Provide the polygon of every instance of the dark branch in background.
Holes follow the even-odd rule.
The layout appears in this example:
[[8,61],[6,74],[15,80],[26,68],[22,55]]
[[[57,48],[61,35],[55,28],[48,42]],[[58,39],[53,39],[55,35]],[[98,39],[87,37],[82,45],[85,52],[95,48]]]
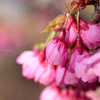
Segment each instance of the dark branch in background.
[[92,14],[91,22],[92,21],[94,23],[99,23],[100,21],[100,4],[98,4],[97,6],[96,4],[96,9],[94,13],[95,14]]
[[94,5],[95,12],[94,13],[93,15],[92,13],[91,21],[96,24],[97,23],[99,23],[100,21],[100,7],[99,0],[85,0],[87,1],[87,5]]
[[72,7],[76,5],[76,4],[80,6],[81,10],[83,9],[88,5],[94,5],[95,9],[95,12],[97,8],[96,8],[99,3],[99,0],[72,0],[71,3],[71,5]]
[[100,7],[99,0],[71,0],[71,5],[73,8],[76,4],[79,5],[81,11],[83,9],[88,5],[94,5],[94,10],[95,8],[94,13],[93,15],[92,13],[91,21],[96,24],[97,23],[99,23],[100,21]]
[[100,7],[99,0],[85,0],[86,5],[94,5],[94,10],[95,8],[94,14],[92,14],[92,16],[91,21],[96,24],[97,23],[99,23],[100,21]]
[[85,0],[85,3],[88,5],[97,5],[99,2],[99,0]]
[[86,0],[88,6],[89,5],[94,5],[95,9],[96,12],[97,9],[97,5],[99,4],[99,0]]
[[96,6],[99,2],[99,0],[72,0],[71,4],[72,3],[76,3],[75,2],[80,5],[95,5]]

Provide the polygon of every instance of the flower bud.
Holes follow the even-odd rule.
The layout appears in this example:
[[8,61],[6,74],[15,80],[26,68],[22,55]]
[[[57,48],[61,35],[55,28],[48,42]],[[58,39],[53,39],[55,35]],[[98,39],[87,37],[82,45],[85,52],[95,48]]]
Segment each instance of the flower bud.
[[68,54],[68,49],[65,42],[62,38],[64,37],[60,35],[60,37],[52,39],[52,41],[51,39],[48,45],[47,44],[46,53],[46,57],[47,61],[51,63],[52,64],[57,65],[61,64],[59,65],[64,66],[67,60]]
[[76,41],[77,37],[77,26],[72,16],[70,16],[66,25],[65,30],[66,31],[65,40],[68,45],[72,44]]
[[51,86],[46,87],[42,92],[40,96],[40,100],[63,100],[61,96],[61,92],[60,92],[59,88],[54,85],[49,85]]
[[68,45],[73,44],[77,39],[77,31],[76,24],[77,23],[73,22],[69,29],[70,30],[66,30],[65,40]]

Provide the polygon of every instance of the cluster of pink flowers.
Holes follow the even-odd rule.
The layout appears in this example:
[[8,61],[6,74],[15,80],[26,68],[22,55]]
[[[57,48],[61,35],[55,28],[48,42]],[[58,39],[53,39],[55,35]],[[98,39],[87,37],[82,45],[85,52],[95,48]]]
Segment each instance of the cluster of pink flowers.
[[44,49],[40,51],[38,50],[30,51],[26,51],[21,54],[17,59],[17,63],[24,65],[22,67],[22,75],[28,79],[33,79],[33,77],[36,82],[38,81],[42,84],[46,85],[55,80],[55,74],[56,76],[55,68],[52,64],[48,63],[45,58],[45,54],[43,53],[45,53],[45,49]]
[[37,81],[45,85],[52,84],[46,88],[41,94],[40,96],[40,100],[100,100],[100,98],[95,91],[97,87],[98,89],[98,84],[100,81],[100,48],[99,50],[100,42],[100,33],[99,35],[100,29],[100,25],[88,22],[86,22],[81,18],[79,18],[79,22],[78,24],[78,20],[74,14],[73,15],[68,12],[65,15],[65,22],[62,26],[60,30],[55,30],[59,32],[59,34],[57,37],[50,39],[48,45],[44,45],[41,50],[36,48],[30,51],[25,51],[17,58],[17,62],[18,64],[22,64],[22,75],[28,79],[34,79],[36,83]]

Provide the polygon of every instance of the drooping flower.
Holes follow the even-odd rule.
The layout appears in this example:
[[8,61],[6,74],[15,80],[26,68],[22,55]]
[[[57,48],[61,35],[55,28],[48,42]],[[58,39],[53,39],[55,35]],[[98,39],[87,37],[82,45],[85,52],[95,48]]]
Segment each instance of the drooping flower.
[[68,45],[73,44],[77,39],[77,26],[73,18],[71,17],[73,16],[70,16],[66,25],[65,32],[66,30],[65,40]]
[[79,54],[78,59],[75,65],[75,73],[77,77],[82,79],[82,81],[91,83],[92,82],[96,81],[97,79],[97,77],[94,72],[92,66],[90,67],[91,68],[87,67],[87,64],[90,58],[93,54],[90,52],[86,53],[88,52],[84,53],[84,55],[80,55]]
[[92,70],[96,78],[97,76],[100,83],[100,51],[98,49],[98,52],[91,56],[88,61],[86,65],[87,67],[87,71],[89,74],[89,70]]
[[46,85],[50,83],[55,81],[55,76],[56,74],[54,66],[46,61],[45,60],[41,66],[40,65],[38,71],[36,73],[34,78],[35,82],[39,81],[40,83]]
[[73,85],[78,83],[79,81],[80,80],[76,77],[75,73],[70,70],[70,67],[68,62],[66,71],[64,77],[65,86],[66,85]]
[[33,52],[35,51],[30,50],[32,51],[25,51],[20,55],[19,56],[16,61],[18,64],[22,64],[22,75],[28,79],[30,79],[34,78],[35,74],[38,69],[38,67],[42,64],[39,62],[38,55],[39,51]]
[[63,80],[64,78],[65,73],[66,69],[66,68],[61,66],[57,66],[56,73],[56,85],[65,85]]
[[46,53],[46,57],[47,61],[54,65],[58,65],[61,64],[59,65],[64,66],[67,60],[68,54],[68,49],[66,44],[64,40],[62,39],[64,39],[64,35],[65,35],[64,31],[61,31],[59,35],[60,36],[51,40],[50,41],[48,45],[47,44]]
[[81,37],[83,41],[83,42],[87,48],[88,46],[89,49],[93,49],[97,47],[98,46],[100,46],[100,33],[99,35],[100,31],[100,25],[91,23],[87,23],[81,19],[80,21],[81,33]]
[[[40,96],[40,100],[86,100],[88,99],[84,99],[84,95],[82,98],[81,92],[81,90],[79,94],[77,94],[77,90],[75,89],[70,88],[72,87],[62,89],[53,84],[54,85],[51,85],[45,88],[42,92]],[[81,96],[78,96],[79,95]]]
[[55,70],[54,66],[48,63],[45,59],[45,53],[44,51],[46,50],[39,51],[35,50],[37,51],[26,51],[21,54],[17,59],[16,61],[18,64],[22,64],[22,75],[27,78],[29,79],[33,79],[33,77],[36,82],[38,81],[42,84],[46,85],[54,81],[55,79]]
[[96,81],[97,77],[96,77],[91,69],[90,69],[88,73],[86,72],[87,68],[87,65],[86,64],[88,60],[92,55],[93,53],[89,51],[85,50],[87,49],[82,48],[81,40],[77,40],[75,47],[72,49],[71,55],[69,61],[69,68],[72,73],[74,73],[77,78],[81,78],[84,82],[88,82],[86,81],[91,82],[92,82]]
[[77,39],[75,47],[72,49],[69,61],[69,67],[72,72],[75,72],[75,64],[78,58],[78,55],[80,55],[84,54],[84,51],[82,47],[81,40],[79,40]]
[[93,82],[97,80],[100,82],[100,51],[98,50],[95,54],[91,54],[91,53],[86,55],[82,57],[80,55],[79,60],[80,61],[76,62],[76,66],[75,69],[76,67],[75,72],[77,77],[80,78],[85,82]]
[[78,83],[79,79],[74,75],[76,74],[72,72],[69,67],[69,66],[68,62],[67,65],[63,67],[62,66],[58,66],[56,72],[56,84],[59,85],[73,85],[77,83]]
[[59,88],[54,85],[49,85],[51,86],[46,87],[42,92],[40,96],[40,100],[63,100],[61,97],[60,91]]

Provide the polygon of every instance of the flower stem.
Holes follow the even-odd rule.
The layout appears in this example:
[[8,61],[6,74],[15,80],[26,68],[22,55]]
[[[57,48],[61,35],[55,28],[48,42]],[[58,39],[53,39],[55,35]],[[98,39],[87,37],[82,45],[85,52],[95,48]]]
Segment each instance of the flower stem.
[[70,12],[68,16],[66,22],[65,20],[64,28],[65,28],[69,18],[72,13],[78,6],[79,5],[75,5]]
[[77,39],[81,40],[80,39],[80,28],[79,21],[79,17],[80,11],[78,9],[77,16],[77,25],[78,35]]
[[99,0],[95,0],[95,4],[94,5],[95,11],[97,11],[97,5],[99,4]]
[[54,31],[52,31],[49,35],[44,45],[44,47],[46,47],[50,40],[54,37],[56,32]]
[[68,11],[69,13],[70,11],[69,4],[69,0],[67,0],[66,7]]

